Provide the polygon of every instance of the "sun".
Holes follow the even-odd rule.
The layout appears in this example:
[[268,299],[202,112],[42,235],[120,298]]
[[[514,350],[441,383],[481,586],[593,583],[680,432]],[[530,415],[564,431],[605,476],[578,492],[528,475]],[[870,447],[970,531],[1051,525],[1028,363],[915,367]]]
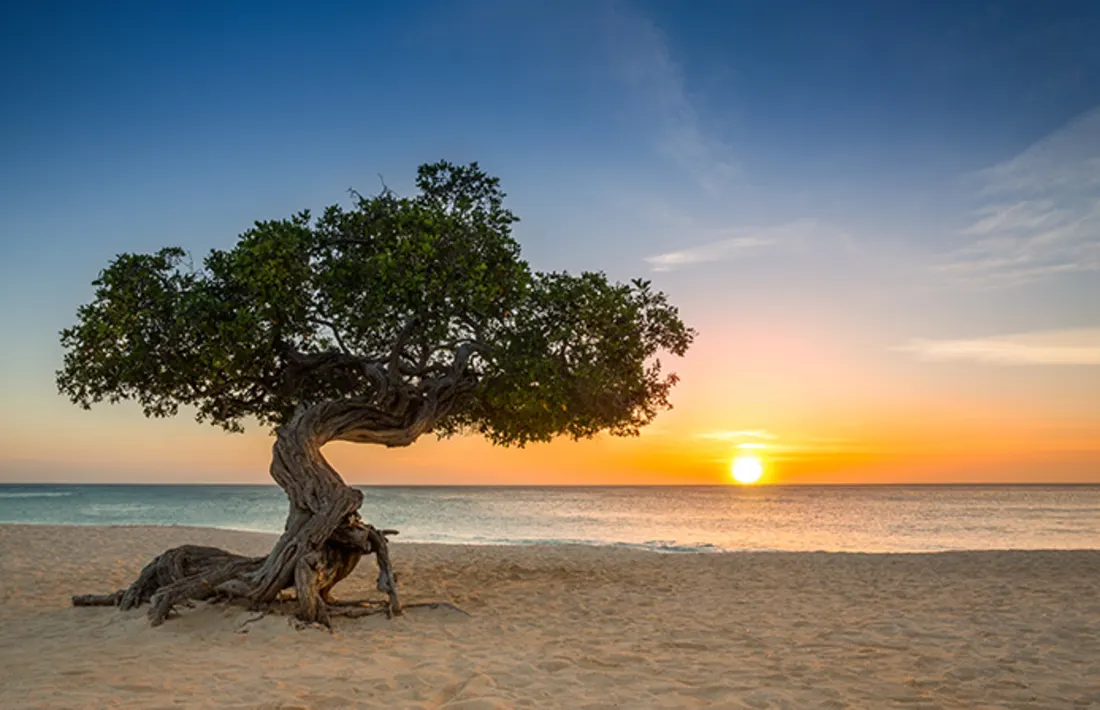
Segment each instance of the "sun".
[[749,485],[757,483],[762,478],[764,466],[760,458],[756,456],[744,455],[735,458],[732,463],[731,470],[733,479],[738,483],[742,485]]

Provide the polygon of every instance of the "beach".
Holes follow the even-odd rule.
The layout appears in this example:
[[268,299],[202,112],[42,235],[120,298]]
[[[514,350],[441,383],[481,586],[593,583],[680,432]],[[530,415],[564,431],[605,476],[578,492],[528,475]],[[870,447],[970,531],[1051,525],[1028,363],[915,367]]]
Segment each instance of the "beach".
[[[186,543],[212,545],[247,554],[265,554],[273,535],[180,527],[108,527],[4,525],[0,529],[0,707],[6,708],[502,708],[1100,708],[1100,551],[987,551],[917,554],[784,553],[666,553],[606,546],[469,546],[393,542],[392,552],[405,602],[447,601],[465,610],[417,608],[400,618],[335,619],[333,632],[297,628],[284,616],[200,603],[153,629],[140,611],[70,607],[72,593],[109,592],[129,584],[148,561],[167,548]],[[339,598],[376,597],[373,560],[367,560],[334,591]]]

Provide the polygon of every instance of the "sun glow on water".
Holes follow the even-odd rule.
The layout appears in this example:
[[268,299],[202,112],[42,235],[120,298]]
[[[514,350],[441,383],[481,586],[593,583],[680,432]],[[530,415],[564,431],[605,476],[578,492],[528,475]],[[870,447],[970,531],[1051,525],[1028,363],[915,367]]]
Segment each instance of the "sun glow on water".
[[745,485],[751,485],[759,482],[763,475],[763,463],[759,457],[748,455],[741,455],[734,459],[731,466],[731,473],[733,478],[738,484]]

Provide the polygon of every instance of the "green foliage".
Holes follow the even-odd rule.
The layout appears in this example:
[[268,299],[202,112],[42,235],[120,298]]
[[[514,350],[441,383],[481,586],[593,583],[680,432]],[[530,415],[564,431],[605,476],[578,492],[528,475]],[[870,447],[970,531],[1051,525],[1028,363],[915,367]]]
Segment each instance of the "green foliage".
[[197,268],[181,249],[118,256],[97,278],[94,300],[78,309],[78,324],[61,332],[65,361],[57,377],[60,392],[86,408],[99,401],[137,400],[148,416],[174,416],[182,404],[195,407],[198,418],[238,432],[248,416],[274,427],[286,421],[298,405],[325,400],[354,399],[405,417],[430,400],[439,412],[433,424],[438,433],[478,432],[498,444],[521,444],[566,435],[579,439],[605,430],[618,435],[634,434],[667,405],[675,375],[663,375],[657,357],[662,351],[682,356],[694,337],[664,296],[646,282],[612,283],[602,274],[532,273],[510,231],[517,218],[504,207],[499,181],[477,168],[440,162],[419,167],[416,196],[402,198],[387,189],[370,198],[355,194],[352,208],[329,207],[316,220],[307,211],[284,220],[258,222],[228,251],[213,250]]

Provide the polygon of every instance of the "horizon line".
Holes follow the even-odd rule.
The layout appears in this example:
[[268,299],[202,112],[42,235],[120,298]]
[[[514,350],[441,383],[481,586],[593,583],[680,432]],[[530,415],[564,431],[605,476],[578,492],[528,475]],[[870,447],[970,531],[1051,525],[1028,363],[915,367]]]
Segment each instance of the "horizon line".
[[[346,483],[351,487],[392,488],[569,488],[575,489],[592,488],[722,488],[745,489],[775,488],[856,487],[998,487],[1002,486],[1025,487],[1100,487],[1100,481],[1000,482],[914,482],[818,483],[763,483],[744,485],[733,483],[714,483],[650,484],[645,483],[623,484],[438,484]],[[222,487],[237,486],[282,488],[275,483],[190,482],[15,482],[0,482],[0,487],[13,486],[90,486],[211,487]]]

